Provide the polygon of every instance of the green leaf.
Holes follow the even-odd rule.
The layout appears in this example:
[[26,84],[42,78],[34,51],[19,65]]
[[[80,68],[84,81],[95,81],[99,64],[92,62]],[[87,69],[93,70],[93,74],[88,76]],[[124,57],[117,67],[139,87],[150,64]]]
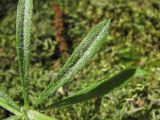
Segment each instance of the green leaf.
[[92,98],[101,96],[108,93],[114,89],[123,85],[124,84],[128,83],[128,81],[127,80],[132,77],[136,74],[136,69],[132,68],[133,69],[127,69],[112,77],[113,78],[103,80],[86,88],[81,90],[77,92],[71,96],[64,99],[47,107],[47,108],[58,107],[67,105],[74,104],[87,100],[91,99]]
[[20,108],[7,94],[2,91],[0,91],[0,106],[13,113],[16,115],[21,115]]
[[56,120],[56,119],[45,115],[36,111],[30,110],[28,110],[27,115],[28,119],[31,120]]
[[16,30],[16,45],[18,57],[20,73],[23,92],[24,102],[26,110],[28,107],[28,90],[27,85],[29,78],[29,70],[30,52],[30,42],[31,26],[32,22],[31,21],[32,17],[33,1],[31,0],[19,0],[18,4],[17,13]]
[[12,116],[10,117],[3,120],[22,120],[20,116]]
[[100,23],[91,29],[91,30],[87,35],[86,37],[80,44],[76,49],[68,60],[63,67],[59,72],[57,76],[55,76],[54,80],[52,80],[48,86],[42,93],[39,97],[38,101],[37,102],[38,104],[42,103],[46,99],[52,94],[59,88],[65,84],[73,79],[73,78],[90,60],[100,49],[102,45],[106,42],[109,30],[110,20],[107,20]]

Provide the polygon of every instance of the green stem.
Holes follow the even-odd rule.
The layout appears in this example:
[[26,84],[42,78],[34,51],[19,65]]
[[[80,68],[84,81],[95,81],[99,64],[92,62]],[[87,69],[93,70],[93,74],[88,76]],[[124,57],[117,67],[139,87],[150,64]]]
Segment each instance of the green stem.
[[23,87],[23,91],[24,105],[24,110],[27,111],[29,107],[29,99],[28,94],[27,85]]

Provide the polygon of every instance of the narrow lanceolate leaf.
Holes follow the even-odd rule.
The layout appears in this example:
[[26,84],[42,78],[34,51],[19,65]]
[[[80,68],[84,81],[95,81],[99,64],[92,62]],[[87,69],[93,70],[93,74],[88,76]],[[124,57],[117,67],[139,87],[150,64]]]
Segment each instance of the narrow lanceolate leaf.
[[56,119],[45,115],[36,111],[30,110],[28,110],[27,115],[28,119],[31,120],[56,120]]
[[16,44],[18,57],[20,73],[22,81],[21,79],[22,86],[23,92],[23,93],[25,108],[28,108],[28,95],[27,84],[29,77],[29,69],[30,47],[30,43],[31,25],[32,11],[33,5],[32,0],[19,0],[18,4],[17,13],[16,30]]
[[54,80],[52,80],[48,86],[42,93],[39,97],[38,101],[36,102],[41,103],[52,94],[60,87],[62,86],[73,78],[77,72],[83,68],[90,60],[99,50],[104,43],[106,42],[109,30],[110,20],[107,20],[100,23],[92,29],[91,30],[86,37],[80,44],[73,53],[69,59],[65,64],[63,68],[59,71],[58,75],[56,76]]
[[99,82],[95,84],[93,84],[90,86],[77,92],[71,96],[64,99],[47,107],[48,108],[58,107],[67,105],[74,104],[87,100],[91,99],[92,98],[101,96],[108,93],[112,90],[125,84],[126,82],[127,84],[128,79],[134,76],[136,72],[136,69],[127,69],[123,71],[109,79],[106,79]]
[[2,91],[0,91],[0,106],[13,113],[16,115],[21,115],[20,108],[7,94]]

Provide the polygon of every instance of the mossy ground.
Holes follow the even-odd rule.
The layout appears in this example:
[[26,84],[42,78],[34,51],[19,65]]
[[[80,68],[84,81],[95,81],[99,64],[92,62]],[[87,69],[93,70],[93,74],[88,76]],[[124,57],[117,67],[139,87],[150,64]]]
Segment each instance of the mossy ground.
[[[72,41],[72,46],[70,45],[71,52],[77,46],[92,26],[105,19],[112,18],[111,30],[108,42],[103,47],[101,50],[87,66],[80,72],[76,76],[73,82],[71,82],[64,87],[64,91],[66,92],[66,96],[71,94],[75,91],[103,78],[112,76],[119,71],[127,67],[134,66],[141,67],[146,71],[146,75],[140,78],[134,78],[130,84],[120,89],[117,89],[101,98],[94,99],[72,106],[64,107],[56,109],[43,111],[47,114],[54,116],[61,120],[102,120],[100,119],[109,120],[160,120],[160,40],[160,0],[103,0],[79,0],[78,4],[66,5],[64,11],[65,15],[64,19],[65,23],[65,39]],[[30,93],[31,105],[34,101],[34,99],[52,79],[57,72],[59,68],[63,65],[67,58],[61,57],[57,49],[57,43],[55,39],[55,32],[53,22],[54,14],[52,1],[48,0],[43,0],[39,1],[34,1],[33,31],[32,36],[32,44],[31,49],[32,51],[30,77]],[[0,2],[0,88],[5,90],[14,100],[21,104],[23,103],[20,87],[20,81],[17,62],[15,44],[15,32],[16,10],[16,1],[7,0],[7,2]],[[10,113],[1,108],[0,109],[0,120],[11,115]],[[53,95],[54,99],[48,99],[51,101],[61,99],[65,97],[57,93]],[[61,61],[60,64],[56,61]]]

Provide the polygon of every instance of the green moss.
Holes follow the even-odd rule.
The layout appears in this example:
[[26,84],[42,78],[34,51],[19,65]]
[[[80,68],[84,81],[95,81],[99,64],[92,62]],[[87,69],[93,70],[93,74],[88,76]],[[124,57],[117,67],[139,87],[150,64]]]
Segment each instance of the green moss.
[[[72,40],[73,44],[72,49],[74,49],[83,37],[93,25],[104,19],[112,18],[112,30],[107,43],[103,47],[101,51],[83,71],[78,74],[72,84],[68,84],[64,88],[67,94],[71,94],[75,91],[79,90],[82,86],[86,86],[98,79],[100,79],[113,74],[117,71],[119,71],[123,68],[130,66],[140,66],[147,70],[149,74],[142,78],[136,79],[127,87],[115,91],[104,97],[101,101],[101,106],[99,111],[94,112],[95,106],[95,99],[70,107],[65,107],[58,109],[45,111],[46,114],[55,115],[59,119],[67,120],[74,119],[82,119],[86,120],[91,119],[107,119],[116,120],[121,119],[128,120],[132,119],[141,120],[142,118],[146,120],[158,119],[160,115],[159,107],[160,99],[160,93],[159,89],[160,85],[160,79],[159,71],[160,73],[159,62],[160,57],[159,50],[160,29],[159,0],[119,0],[121,1],[114,0],[107,2],[104,0],[103,3],[98,3],[94,0],[80,0],[74,11],[68,9],[66,13],[65,21],[67,32],[67,39]],[[56,68],[51,67],[59,58],[57,54],[55,36],[54,38],[53,19],[54,14],[52,8],[52,1],[48,0],[46,1],[34,2],[35,7],[33,19],[35,26],[33,26],[32,55],[31,63],[33,68],[30,72],[30,77],[33,79],[30,83],[30,92],[33,96],[37,96],[44,88],[54,76],[57,72],[57,70],[60,66]],[[19,89],[20,79],[18,73],[17,64],[15,64],[17,60],[15,46],[15,25],[16,5],[14,2],[10,2],[3,16],[0,20],[0,87],[4,89],[13,98],[17,101],[22,101],[22,96],[20,96]],[[0,119],[6,118],[8,116],[8,112],[1,109],[0,112]],[[64,97],[57,93],[55,100],[57,100]],[[33,103],[35,98],[31,97]],[[1,7],[5,4],[0,4]],[[80,78],[84,80],[79,81]],[[50,102],[54,101],[52,98]]]

